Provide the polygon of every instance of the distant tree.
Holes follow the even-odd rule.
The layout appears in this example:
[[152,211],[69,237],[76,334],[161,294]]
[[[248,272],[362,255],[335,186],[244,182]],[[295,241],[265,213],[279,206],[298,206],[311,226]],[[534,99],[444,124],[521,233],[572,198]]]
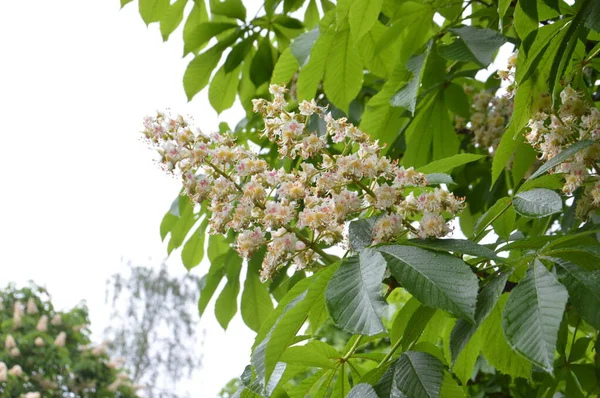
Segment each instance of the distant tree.
[[64,397],[136,397],[134,386],[128,375],[120,370],[121,361],[108,357],[105,344],[91,345],[88,312],[83,303],[66,312],[55,311],[49,293],[43,288],[32,283],[29,287],[18,289],[12,284],[0,291],[0,337],[5,349],[0,350],[0,396],[7,397],[41,398]]
[[198,298],[198,278],[189,274],[182,277],[170,276],[164,264],[159,270],[141,266],[133,266],[128,262],[128,274],[115,274],[107,282],[107,300],[112,304],[111,325],[105,330],[105,334],[110,341],[110,352],[124,358],[126,367],[130,370],[132,379],[137,383],[141,383],[148,397],[178,397],[176,390],[177,382],[201,366],[201,357],[196,349],[198,340],[196,332],[199,319],[195,305]]

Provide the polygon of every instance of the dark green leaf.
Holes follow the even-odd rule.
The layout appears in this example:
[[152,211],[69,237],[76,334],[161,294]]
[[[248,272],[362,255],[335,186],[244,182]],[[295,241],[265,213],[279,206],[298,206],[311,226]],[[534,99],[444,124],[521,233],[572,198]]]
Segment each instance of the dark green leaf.
[[509,343],[514,349],[535,364],[549,373],[553,372],[554,357],[558,331],[568,297],[567,291],[545,267],[539,260],[535,260],[528,270],[525,278],[512,290],[504,308],[502,316],[502,328]]
[[449,30],[458,35],[464,42],[468,49],[481,66],[487,67],[491,63],[496,52],[507,40],[504,36],[493,30],[485,28],[478,28],[471,26],[465,26]]
[[251,80],[256,87],[260,86],[264,83],[269,81],[272,75],[274,69],[274,65],[272,49],[270,41],[267,36],[261,40],[258,49],[251,63],[250,70],[250,76]]
[[429,185],[430,184],[437,185],[441,184],[452,185],[456,185],[456,184],[452,178],[451,175],[443,173],[432,173],[426,175],[427,180]]
[[444,252],[451,252],[470,255],[470,256],[486,258],[498,262],[504,262],[505,259],[498,257],[493,250],[469,240],[461,239],[412,239],[401,243]]
[[408,397],[415,398],[436,398],[439,396],[443,380],[444,372],[444,366],[437,358],[427,353],[409,351],[402,354],[395,364],[395,368],[394,379],[399,390]]
[[451,255],[409,246],[394,245],[380,247],[379,249],[387,260],[391,273],[402,285],[407,290],[423,303],[429,306],[445,310],[459,317],[463,317],[474,322],[475,306],[477,297],[478,285],[477,277],[473,274],[469,266],[461,260]]
[[540,218],[562,211],[562,201],[559,195],[555,192],[551,190],[543,188],[537,188],[531,190],[517,193],[514,197],[512,201],[514,207],[517,212],[525,217]]
[[421,304],[413,313],[407,323],[402,335],[402,350],[406,350],[414,344],[420,337],[424,331],[427,325],[438,310]]
[[353,387],[345,398],[378,398],[378,395],[370,384],[360,383]]
[[286,15],[277,15],[273,20],[274,23],[282,26],[289,29],[302,29],[304,28],[304,24],[300,21],[297,19],[290,17]]
[[381,318],[385,305],[382,295],[382,281],[386,266],[386,262],[380,253],[373,249],[364,248],[359,255],[344,259],[329,283],[325,293],[328,311],[334,322],[343,329],[348,332],[371,336],[385,331]]
[[257,37],[256,35],[251,35],[240,42],[234,46],[225,61],[224,66],[225,73],[229,73],[236,69],[247,56],[250,52]]
[[557,165],[566,161],[580,151],[594,144],[594,141],[586,140],[581,140],[583,141],[578,141],[564,150],[545,163],[539,168],[530,176],[528,180],[531,180],[540,176]]
[[408,109],[414,116],[417,100],[417,96],[421,82],[421,72],[425,62],[428,52],[414,56],[406,63],[406,68],[410,74],[410,80],[408,80],[407,84],[395,93],[390,100],[390,105],[397,107],[402,107]]
[[373,238],[372,229],[376,222],[379,217],[375,216],[364,219],[355,220],[350,222],[349,227],[349,239],[350,249],[357,252],[369,246],[373,243]]
[[458,319],[451,333],[450,340],[450,350],[452,362],[456,361],[460,353],[467,344],[478,328],[493,310],[503,290],[510,273],[504,273],[493,278],[484,285],[478,295],[475,314],[475,323],[472,324],[462,319]]
[[560,282],[567,288],[571,302],[583,319],[596,328],[600,330],[600,271],[587,271],[567,261],[557,261],[557,271]]

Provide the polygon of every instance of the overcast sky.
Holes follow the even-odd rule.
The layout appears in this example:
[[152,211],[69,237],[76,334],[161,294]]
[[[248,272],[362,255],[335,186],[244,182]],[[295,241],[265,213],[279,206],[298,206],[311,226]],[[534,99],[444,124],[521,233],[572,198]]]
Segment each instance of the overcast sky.
[[[171,42],[163,43],[156,25],[146,29],[133,3],[119,11],[119,0],[0,1],[0,104],[2,149],[0,161],[0,287],[11,281],[23,284],[30,279],[48,287],[58,308],[67,309],[85,299],[89,307],[94,334],[97,340],[106,325],[108,309],[104,302],[105,280],[122,267],[121,257],[138,263],[158,266],[167,253],[158,234],[159,222],[181,187],[178,181],[163,174],[152,161],[152,154],[140,140],[142,118],[158,109],[170,108],[173,112],[191,115],[205,132],[216,128],[219,120],[203,94],[188,104],[180,81],[188,61],[183,59],[181,32],[176,32]],[[221,330],[212,314],[212,305],[197,329],[207,328],[203,368],[190,383],[191,396],[213,397],[228,380],[239,375],[248,362],[253,333],[236,317],[226,334]],[[172,273],[185,273],[177,252],[169,262]],[[238,110],[222,113],[220,120],[235,123],[241,116]],[[193,272],[199,276],[206,271],[205,265]]]

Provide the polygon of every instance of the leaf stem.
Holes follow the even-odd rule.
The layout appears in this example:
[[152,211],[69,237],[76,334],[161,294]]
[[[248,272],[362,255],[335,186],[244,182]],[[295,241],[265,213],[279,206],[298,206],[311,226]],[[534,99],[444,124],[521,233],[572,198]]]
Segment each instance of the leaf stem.
[[480,233],[475,236],[474,235],[473,241],[476,243],[480,241],[483,237],[484,236],[483,234],[487,228],[489,226],[495,221],[511,206],[512,206],[512,201],[511,201],[496,215],[488,222],[486,224],[482,229]]
[[363,335],[360,335],[356,340],[352,346],[349,350],[344,356],[345,357],[341,358],[341,362],[345,362],[349,359],[351,355],[353,355],[356,350],[358,347],[363,337]]
[[391,358],[395,351],[399,348],[401,344],[403,339],[401,338],[399,338],[397,342],[392,346],[389,353],[387,354],[386,355],[378,365],[377,368],[381,367],[382,366]]

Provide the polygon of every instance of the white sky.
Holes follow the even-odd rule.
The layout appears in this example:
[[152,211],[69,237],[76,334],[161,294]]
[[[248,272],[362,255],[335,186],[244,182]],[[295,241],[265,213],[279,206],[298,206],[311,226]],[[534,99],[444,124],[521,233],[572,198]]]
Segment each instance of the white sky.
[[[134,260],[139,264],[158,266],[167,251],[160,241],[158,230],[160,221],[181,186],[177,181],[164,175],[151,161],[152,155],[139,140],[142,118],[158,109],[170,108],[173,112],[192,115],[203,130],[215,129],[218,124],[217,116],[208,103],[204,92],[188,105],[181,81],[188,60],[182,59],[182,39],[178,30],[171,41],[163,44],[157,26],[145,27],[133,3],[119,11],[119,0],[0,1],[0,102],[2,153],[0,162],[0,288],[11,281],[22,285],[31,279],[48,287],[58,308],[70,308],[83,299],[87,301],[96,340],[106,325],[109,308],[104,303],[105,280],[122,267],[121,258]],[[247,363],[254,334],[236,317],[225,334],[213,317],[212,305],[198,327],[198,336],[205,327],[204,366],[186,386],[193,397],[213,397],[228,380],[239,375]],[[174,273],[185,273],[177,251],[171,259],[169,269]],[[235,124],[241,116],[238,110],[223,113],[220,119]],[[205,264],[193,272],[199,276],[207,270]]]

